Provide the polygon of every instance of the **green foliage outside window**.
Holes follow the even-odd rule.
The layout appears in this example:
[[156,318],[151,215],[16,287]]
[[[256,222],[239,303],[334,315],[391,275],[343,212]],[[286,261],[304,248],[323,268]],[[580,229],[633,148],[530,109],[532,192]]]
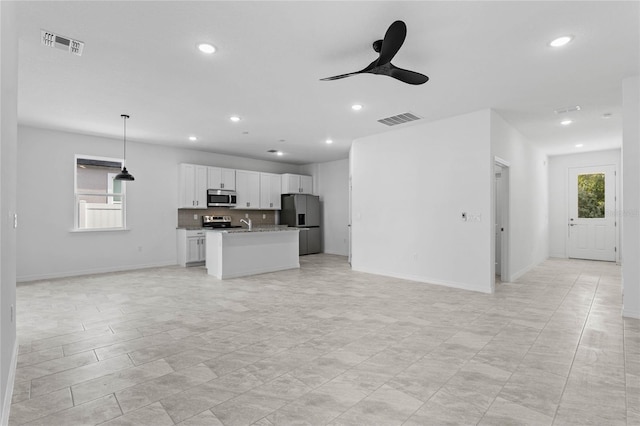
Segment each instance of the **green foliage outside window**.
[[604,173],[598,173],[596,174],[584,174],[578,175],[578,218],[605,218],[605,177]]

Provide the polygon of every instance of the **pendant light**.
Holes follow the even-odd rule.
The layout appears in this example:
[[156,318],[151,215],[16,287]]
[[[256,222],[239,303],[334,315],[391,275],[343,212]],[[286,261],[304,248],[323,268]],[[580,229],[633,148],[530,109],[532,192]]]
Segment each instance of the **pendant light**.
[[123,165],[121,173],[115,176],[115,180],[131,181],[135,180],[133,176],[128,172],[125,165],[126,159],[126,121],[129,117],[129,115],[123,114],[121,116],[124,121],[124,146]]

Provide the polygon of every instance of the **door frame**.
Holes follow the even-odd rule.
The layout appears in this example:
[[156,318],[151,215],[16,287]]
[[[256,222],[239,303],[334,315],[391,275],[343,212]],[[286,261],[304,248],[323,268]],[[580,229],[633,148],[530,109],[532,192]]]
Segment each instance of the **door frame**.
[[570,243],[571,245],[569,223],[571,196],[570,186],[571,174],[571,169],[583,169],[605,167],[612,166],[614,171],[614,208],[615,248],[615,263],[620,265],[621,253],[621,239],[620,234],[621,224],[617,223],[622,221],[620,216],[621,194],[621,186],[620,181],[621,177],[618,173],[619,166],[614,163],[608,163],[591,165],[593,164],[571,166],[567,167],[565,179],[566,191],[565,189],[566,205],[565,204],[566,211],[567,231],[565,234],[565,258],[569,259]]
[[510,173],[510,163],[502,158],[495,156],[492,168],[492,224],[492,242],[491,269],[494,273],[492,273],[492,291],[495,290],[495,244],[496,226],[495,228],[496,218],[496,202],[495,167],[496,165],[502,168],[501,176],[503,189],[502,194],[501,213],[503,232],[501,232],[501,257],[500,261],[501,277],[502,282],[511,282],[509,263],[510,259],[510,197],[510,181],[509,177]]

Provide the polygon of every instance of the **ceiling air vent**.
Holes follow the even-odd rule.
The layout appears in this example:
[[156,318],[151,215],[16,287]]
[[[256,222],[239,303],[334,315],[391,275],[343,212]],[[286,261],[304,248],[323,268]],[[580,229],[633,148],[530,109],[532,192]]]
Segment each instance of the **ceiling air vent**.
[[44,30],[41,30],[41,40],[42,44],[48,47],[54,47],[74,54],[81,57],[84,47],[84,43],[80,41],[75,40],[62,36],[56,34],[52,32]]
[[410,113],[405,113],[389,117],[378,120],[377,121],[388,126],[394,126],[399,124],[403,124],[408,122],[415,121],[422,118]]

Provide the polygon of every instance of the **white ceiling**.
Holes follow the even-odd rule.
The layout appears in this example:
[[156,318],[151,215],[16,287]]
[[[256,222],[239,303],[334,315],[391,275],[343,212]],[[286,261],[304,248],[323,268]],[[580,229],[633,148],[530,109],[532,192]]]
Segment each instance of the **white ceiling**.
[[[21,124],[111,137],[122,143],[122,112],[132,116],[127,125],[127,139],[299,164],[346,158],[352,139],[391,130],[376,120],[410,111],[428,121],[491,107],[550,155],[621,146],[621,79],[639,74],[639,1],[468,2],[458,1],[252,2],[154,1],[132,2],[36,2],[19,2],[19,120]],[[430,81],[420,86],[407,85],[389,77],[367,74],[326,82],[318,79],[361,69],[377,57],[370,44],[383,36],[389,25],[400,18],[408,25],[407,39],[392,63],[430,76]],[[86,43],[81,57],[43,46],[40,42],[41,28]],[[562,127],[554,110],[580,104],[581,111],[569,114],[575,123]],[[576,39],[564,48],[551,48],[546,44],[558,35],[573,34]],[[196,50],[196,42],[212,42],[219,52],[207,57]],[[283,158],[266,153],[270,148],[284,151]],[[365,105],[359,113],[351,110],[353,102]],[[234,113],[244,118],[237,124],[228,120]],[[189,135],[198,136],[198,143],[188,142]],[[331,146],[324,143],[328,137],[335,141]],[[604,113],[614,114],[608,119],[601,118]]]

